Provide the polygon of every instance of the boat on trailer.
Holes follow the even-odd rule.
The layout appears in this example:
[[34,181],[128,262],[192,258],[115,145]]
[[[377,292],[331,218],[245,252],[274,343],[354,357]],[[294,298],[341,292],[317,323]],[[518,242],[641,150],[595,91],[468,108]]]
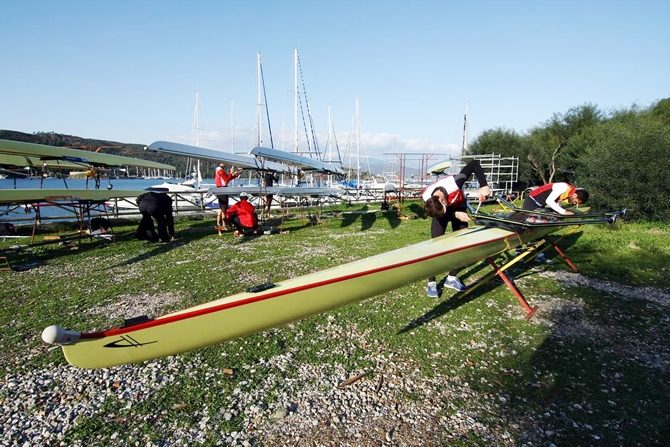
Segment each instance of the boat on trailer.
[[563,218],[550,222],[534,223],[491,216],[478,215],[473,226],[416,244],[299,277],[250,287],[239,293],[156,318],[142,316],[128,320],[121,327],[97,332],[81,332],[51,325],[42,332],[44,342],[60,345],[67,361],[73,365],[84,368],[99,368],[149,360],[193,350],[286,324],[293,321],[330,310],[392,290],[412,282],[453,269],[466,266],[545,237],[567,225],[613,222],[615,218],[611,215],[599,215],[589,219]]

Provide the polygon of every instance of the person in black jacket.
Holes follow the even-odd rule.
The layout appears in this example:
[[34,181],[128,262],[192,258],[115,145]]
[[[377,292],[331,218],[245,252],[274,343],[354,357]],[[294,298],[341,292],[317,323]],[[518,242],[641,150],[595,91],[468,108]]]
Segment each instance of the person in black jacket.
[[[140,195],[137,199],[137,203],[142,216],[140,223],[135,235],[139,240],[147,240],[151,242],[169,242],[175,238],[174,223],[172,205],[172,200],[166,193],[150,192]],[[158,233],[157,235],[152,218],[155,219],[158,227]]]
[[[273,187],[274,183],[279,180],[272,171],[268,171],[263,175],[265,186],[270,188]],[[273,194],[270,193],[265,195],[265,203],[261,214],[267,213],[268,218],[271,217],[271,207],[273,198]]]

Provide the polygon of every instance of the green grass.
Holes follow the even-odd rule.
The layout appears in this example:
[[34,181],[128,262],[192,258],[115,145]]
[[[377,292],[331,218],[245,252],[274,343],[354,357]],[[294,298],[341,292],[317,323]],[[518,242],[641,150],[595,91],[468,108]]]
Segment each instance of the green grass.
[[[649,286],[666,293],[664,303],[623,296],[621,290],[603,291],[580,285],[567,285],[541,272],[570,271],[566,265],[513,267],[510,272],[531,305],[538,304],[541,311],[528,322],[522,308],[501,281],[495,279],[461,300],[446,291],[440,300],[426,298],[423,280],[361,302],[258,334],[174,357],[180,365],[193,365],[153,391],[135,398],[130,405],[109,396],[100,412],[80,418],[65,440],[103,446],[112,440],[144,444],[171,438],[161,427],[172,424],[188,429],[199,426],[194,410],[204,408],[212,421],[205,433],[206,444],[214,445],[222,432],[239,431],[246,416],[235,399],[235,390],[254,392],[263,383],[280,383],[267,359],[290,353],[293,361],[281,380],[296,378],[299,365],[316,365],[337,378],[343,369],[352,376],[368,370],[373,381],[381,372],[373,353],[398,356],[415,364],[426,378],[441,374],[469,385],[480,399],[503,395],[490,410],[478,415],[484,425],[501,419],[518,421],[507,427],[516,445],[534,439],[534,420],[552,428],[553,434],[542,440],[560,445],[653,445],[667,438],[670,419],[668,356],[670,333],[667,296],[670,290],[670,226],[625,223],[614,226],[587,226],[560,242],[585,277],[621,286]],[[430,223],[425,219],[400,220],[392,214],[372,213],[331,216],[314,225],[306,217],[285,222],[288,233],[249,239],[234,239],[230,233],[218,238],[210,220],[177,220],[178,242],[168,245],[154,245],[121,236],[114,245],[84,240],[76,251],[53,244],[7,255],[14,266],[40,261],[45,265],[20,272],[0,272],[0,376],[65,364],[60,350],[50,350],[40,339],[41,330],[52,323],[87,331],[119,325],[121,318],[88,311],[143,296],[171,296],[166,305],[153,311],[153,316],[241,291],[248,286],[297,276],[428,239]],[[443,403],[444,416],[477,407],[477,402],[455,399]],[[481,445],[486,442],[476,433],[440,445]],[[476,265],[462,272],[466,284],[489,270]],[[424,397],[415,390],[406,390],[403,399],[419,403]],[[279,398],[272,392],[259,397],[258,405],[270,405]],[[123,222],[114,229],[119,234],[135,229],[135,222]],[[0,250],[16,242],[0,241]],[[5,403],[5,393],[0,391],[0,403]]]

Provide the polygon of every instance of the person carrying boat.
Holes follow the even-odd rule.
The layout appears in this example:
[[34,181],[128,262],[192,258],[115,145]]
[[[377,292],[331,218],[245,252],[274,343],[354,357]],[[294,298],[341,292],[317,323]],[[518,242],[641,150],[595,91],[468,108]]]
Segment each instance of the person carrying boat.
[[547,207],[556,212],[563,215],[574,215],[573,211],[564,209],[558,202],[567,202],[572,205],[581,204],[585,203],[589,199],[589,194],[585,189],[577,188],[565,182],[557,182],[555,183],[549,183],[536,188],[529,193],[524,200],[523,209],[533,211]]
[[[239,177],[242,172],[242,168],[240,168],[236,171],[231,167],[230,171],[226,172],[226,167],[225,163],[220,163],[215,170],[215,183],[216,187],[227,187],[232,180]],[[217,197],[219,205],[219,211],[217,215],[217,226],[223,226],[225,231],[226,229],[225,217],[229,204],[229,200],[228,195],[218,195]]]
[[243,191],[240,195],[240,201],[229,208],[226,212],[225,220],[228,224],[232,224],[235,228],[235,237],[239,236],[243,234],[249,234],[256,233],[258,229],[258,217],[256,213],[255,208],[248,200],[248,194]]
[[[462,186],[474,174],[480,184],[479,195],[479,200],[483,201],[491,192],[479,160],[474,159],[463,167],[459,174],[447,176],[428,186],[422,193],[422,197],[425,202],[424,208],[426,215],[432,218],[431,227],[431,238],[435,238],[445,234],[447,226],[451,223],[452,231],[456,231],[466,227],[471,220],[466,212],[467,206],[467,200]],[[449,271],[443,285],[459,291],[463,291],[467,288],[456,275],[460,269]],[[426,291],[429,297],[439,297],[435,276],[429,278]]]
[[[167,193],[149,192],[139,196],[136,200],[142,216],[141,220],[135,235],[137,239],[153,242],[161,241],[166,243],[175,239],[174,223],[172,205],[172,199]],[[155,219],[158,227],[158,235],[156,233],[152,217]]]

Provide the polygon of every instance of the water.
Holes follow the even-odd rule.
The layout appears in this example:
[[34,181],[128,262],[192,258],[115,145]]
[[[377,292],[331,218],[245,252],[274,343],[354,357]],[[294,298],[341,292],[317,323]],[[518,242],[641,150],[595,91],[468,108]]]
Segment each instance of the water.
[[[0,199],[3,189],[64,189],[86,189],[86,179],[64,179],[47,178],[42,181],[38,178],[0,179]],[[155,185],[165,182],[180,183],[180,179],[155,179],[133,178],[121,179],[101,179],[100,189],[107,189],[110,183],[114,191],[125,190],[143,190]],[[0,221],[11,222],[15,224],[26,223],[33,223],[35,216],[35,211],[30,207],[0,205]],[[77,218],[70,209],[66,210],[56,206],[45,206],[40,208],[41,216],[51,221],[71,221]],[[213,185],[214,179],[203,179],[203,183]],[[88,189],[94,189],[95,185],[94,181],[89,180]],[[98,214],[98,209],[93,214]]]
[[[52,178],[44,179],[41,187],[39,178],[28,179],[23,178],[19,179],[0,179],[0,196],[2,189],[15,189],[14,183],[16,180],[16,189],[26,189],[30,188],[35,189],[65,189],[67,183],[67,188],[72,189],[86,189],[86,179],[65,179],[67,180]],[[127,179],[101,179],[100,189],[106,189],[110,183],[114,190],[142,190],[147,188],[165,182],[178,183],[182,180],[176,179],[157,179],[129,178]],[[93,189],[95,185],[94,180],[89,180],[88,189]],[[203,183],[214,183],[213,179],[203,180]]]

